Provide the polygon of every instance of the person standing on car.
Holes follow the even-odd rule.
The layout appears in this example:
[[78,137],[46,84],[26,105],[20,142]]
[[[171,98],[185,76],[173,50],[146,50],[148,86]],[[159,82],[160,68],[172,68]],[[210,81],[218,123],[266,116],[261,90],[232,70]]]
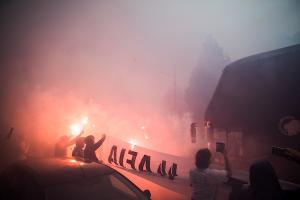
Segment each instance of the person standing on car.
[[76,140],[75,146],[72,152],[72,155],[73,157],[82,158],[84,157],[84,149],[85,141],[85,137],[78,137]]
[[102,137],[98,142],[95,143],[95,139],[93,135],[90,135],[85,138],[85,143],[86,145],[84,151],[84,159],[95,162],[100,162],[96,155],[96,150],[102,145],[106,138],[106,136],[104,133]]
[[55,145],[54,153],[55,157],[67,157],[67,148],[75,143],[78,138],[85,132],[81,131],[79,135],[72,139],[66,135],[61,136]]
[[191,170],[190,169],[190,174],[191,186],[193,187],[192,200],[211,200],[215,199],[217,188],[218,185],[228,180],[231,175],[232,174],[227,155],[226,148],[223,152],[225,163],[225,170],[210,169],[209,167],[211,162],[211,153],[209,149],[205,148],[206,149],[201,149],[196,153],[195,162],[196,168]]

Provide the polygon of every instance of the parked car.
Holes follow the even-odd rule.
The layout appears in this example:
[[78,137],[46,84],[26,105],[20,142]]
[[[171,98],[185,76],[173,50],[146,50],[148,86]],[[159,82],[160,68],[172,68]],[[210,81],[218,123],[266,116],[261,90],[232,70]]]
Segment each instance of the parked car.
[[71,159],[46,158],[44,159],[35,159],[15,164],[3,171],[0,177],[1,191],[0,190],[1,199],[5,200],[16,199],[21,200],[25,199],[36,200],[95,200],[111,200],[115,199],[122,200],[145,200],[150,199],[151,195],[149,190],[142,191],[123,175],[106,165],[97,163],[88,163]]

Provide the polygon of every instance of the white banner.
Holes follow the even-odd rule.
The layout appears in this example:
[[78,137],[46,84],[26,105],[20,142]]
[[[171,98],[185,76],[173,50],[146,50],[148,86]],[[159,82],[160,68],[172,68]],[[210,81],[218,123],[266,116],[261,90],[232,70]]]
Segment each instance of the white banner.
[[177,176],[183,177],[187,177],[189,171],[193,165],[193,163],[190,159],[159,152],[128,143],[113,137],[107,137],[98,156],[107,164],[110,164],[132,170],[136,170],[141,172],[150,173],[160,174],[162,176],[167,177],[173,180]]

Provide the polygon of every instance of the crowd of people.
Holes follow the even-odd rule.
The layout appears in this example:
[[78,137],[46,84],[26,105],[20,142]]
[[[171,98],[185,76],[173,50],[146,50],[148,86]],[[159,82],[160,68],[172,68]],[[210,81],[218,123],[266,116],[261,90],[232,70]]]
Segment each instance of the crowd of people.
[[65,135],[60,137],[58,141],[55,145],[54,153],[55,157],[67,157],[67,148],[75,144],[75,147],[73,148],[72,155],[75,158],[84,159],[85,161],[96,162],[100,162],[102,161],[98,159],[96,155],[96,150],[102,145],[106,138],[106,134],[103,134],[102,138],[95,142],[95,138],[93,135],[85,136],[87,137],[82,137],[82,136],[84,132],[82,130],[79,135],[74,138],[70,139],[69,137]]
[[[300,189],[285,191],[280,184],[275,170],[270,162],[266,160],[260,160],[262,161],[257,161],[252,164],[249,169],[249,184],[243,186],[241,190],[236,194],[229,197],[229,200],[266,200],[270,199],[274,200],[295,199],[300,199]],[[226,182],[230,182],[232,178],[232,169],[228,157],[226,147],[221,153],[223,157],[225,170],[215,169],[211,169],[212,152],[207,148],[199,149],[195,156],[195,168],[191,169],[189,174],[191,183],[193,190],[191,200],[212,200],[216,199],[217,187]],[[98,158],[96,154],[96,150],[99,149],[106,139],[105,133],[97,142],[92,134],[83,138],[83,130],[78,136],[71,138],[65,135],[60,137],[55,145],[54,152],[54,156],[63,158],[68,156],[67,151],[70,146],[74,145],[72,152],[72,157],[81,159],[92,162],[101,162],[101,159]],[[294,149],[285,148],[284,157],[297,163],[300,165],[300,152]],[[10,132],[1,141],[7,140],[11,137],[13,129],[10,130]]]
[[[271,163],[265,159],[254,163],[250,166],[249,173],[249,184],[243,186],[241,190],[236,194],[230,196],[230,199],[243,200],[269,200],[296,199],[300,199],[300,188],[295,190],[283,190],[280,184],[276,173]],[[232,172],[228,158],[226,148],[222,153],[224,158],[225,170],[211,169],[210,167],[212,154],[210,150],[206,148],[200,150],[196,153],[195,162],[196,167],[190,171],[190,176],[191,186],[193,187],[192,200],[212,200],[216,199],[217,187],[221,184],[231,179]],[[300,152],[293,149],[286,149],[286,158],[294,161],[300,164]]]
[[[283,190],[280,184],[276,173],[271,163],[265,159],[254,163],[250,166],[249,173],[249,184],[244,186],[238,193],[229,197],[230,200],[261,200],[270,199],[274,200],[291,199],[300,199],[300,189],[289,191]],[[210,167],[212,158],[212,154],[208,147],[200,150],[196,153],[195,160],[195,168],[190,170],[190,176],[191,186],[193,187],[192,200],[212,200],[216,199],[217,187],[224,183],[229,182],[232,178],[232,169],[228,157],[226,148],[221,152],[224,159],[225,170],[213,169]],[[66,136],[61,136],[59,140],[55,145],[55,157],[67,157],[67,148],[75,144],[71,155],[75,158],[84,159],[85,161],[96,162],[101,162],[96,155],[96,150],[101,147],[106,138],[105,134],[96,143],[93,134],[82,138],[83,130],[79,135],[71,139]],[[300,152],[292,149],[286,149],[286,156],[287,158],[296,162],[300,165]]]

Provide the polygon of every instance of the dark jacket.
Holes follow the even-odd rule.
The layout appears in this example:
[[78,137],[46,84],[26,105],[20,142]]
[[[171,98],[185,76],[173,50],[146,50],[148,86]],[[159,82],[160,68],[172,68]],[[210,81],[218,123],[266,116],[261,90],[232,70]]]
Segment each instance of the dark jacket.
[[102,145],[105,139],[106,138],[101,138],[99,141],[93,144],[88,142],[86,142],[86,145],[84,151],[84,159],[86,159],[90,161],[99,162],[99,160],[96,155],[96,153],[95,153],[98,148]]
[[239,199],[242,200],[267,200],[265,199],[279,200],[283,199],[283,192],[280,185],[275,171],[271,164],[267,161],[261,161],[255,163],[251,165],[249,172],[249,176],[250,184],[247,188],[243,189],[240,195]]
[[74,157],[78,157],[83,158],[84,156],[84,150],[81,148],[77,146],[75,146],[72,152],[72,156]]

